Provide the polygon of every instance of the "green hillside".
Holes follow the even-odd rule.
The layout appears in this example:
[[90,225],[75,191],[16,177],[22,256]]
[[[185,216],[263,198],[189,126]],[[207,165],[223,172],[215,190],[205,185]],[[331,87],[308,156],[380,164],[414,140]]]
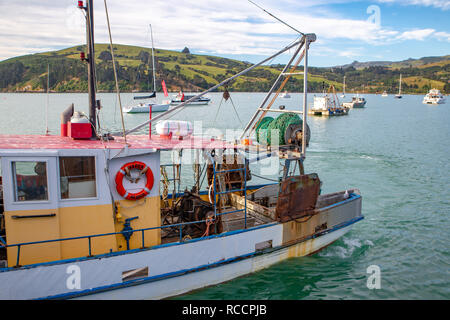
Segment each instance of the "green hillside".
[[[343,77],[346,76],[346,91],[373,92],[396,92],[398,87],[398,79],[401,72],[404,80],[402,87],[405,93],[426,93],[432,86],[450,93],[449,81],[450,77],[450,56],[423,58],[419,61],[406,60],[401,62],[384,62],[380,65],[368,63],[366,67],[355,68],[356,64],[329,68],[310,68],[309,85],[310,91],[321,91],[324,86],[334,85],[338,91],[342,90]],[[80,60],[80,54],[86,47],[81,45],[61,50],[18,57],[0,62],[0,91],[4,92],[45,91],[47,84],[47,65],[50,65],[50,90],[57,92],[87,92],[87,79],[86,64]],[[198,91],[206,89],[214,85],[251,65],[250,63],[213,56],[192,54],[160,49],[155,49],[155,60],[157,84],[157,91],[161,91],[161,80],[165,80],[169,91]],[[114,54],[118,68],[118,75],[121,92],[142,91],[152,91],[151,68],[151,48],[123,45],[114,45]],[[268,91],[283,65],[272,65],[258,67],[229,84],[229,91],[256,92]],[[114,76],[109,44],[95,44],[96,57],[97,91],[102,92],[111,92],[115,90]],[[292,77],[284,88],[291,92],[300,92],[303,88],[303,77],[299,75]]]

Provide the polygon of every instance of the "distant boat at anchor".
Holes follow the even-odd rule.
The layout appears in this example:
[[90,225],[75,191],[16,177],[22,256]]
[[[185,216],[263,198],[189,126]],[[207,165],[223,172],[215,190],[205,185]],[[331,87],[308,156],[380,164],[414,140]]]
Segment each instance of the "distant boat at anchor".
[[291,98],[290,94],[286,91],[280,94],[280,98]]
[[[136,105],[133,105],[122,108],[123,112],[128,113],[144,113],[155,112],[163,112],[168,110],[170,106],[170,101],[166,100],[159,104],[156,100],[156,75],[154,55],[154,51],[152,29],[150,24],[150,28],[152,40],[152,55],[153,91],[151,95],[145,96],[135,96],[134,98],[135,100],[144,99],[154,99],[147,103],[140,103]],[[168,98],[168,95],[164,80],[162,80],[162,86],[164,91],[164,95]]]
[[[174,95],[172,99],[170,104],[173,105],[178,105],[182,103],[187,101],[192,98],[196,96],[194,95],[186,95],[181,91],[176,95]],[[199,97],[188,103],[186,104],[189,105],[207,105],[211,100],[210,98],[204,97]]]
[[360,97],[358,93],[357,94],[357,95],[353,97],[352,96],[352,101],[348,102],[344,102],[342,105],[343,107],[354,108],[363,108],[367,102],[364,97]]
[[423,100],[423,103],[426,104],[441,104],[445,103],[445,98],[440,91],[441,90],[435,89],[431,89],[425,96]]
[[314,96],[314,103],[312,108],[308,112],[308,114],[318,116],[334,116],[347,115],[349,111],[349,107],[341,107],[333,85],[331,85],[327,93],[323,92],[323,96]]
[[398,95],[397,93],[394,97],[398,99],[402,98],[401,91],[402,76],[400,73],[399,86],[399,90]]

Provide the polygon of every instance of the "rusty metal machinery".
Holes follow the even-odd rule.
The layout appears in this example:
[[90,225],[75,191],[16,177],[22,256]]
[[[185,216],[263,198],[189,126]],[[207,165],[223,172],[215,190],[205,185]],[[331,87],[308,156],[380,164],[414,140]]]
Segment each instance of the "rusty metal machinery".
[[[175,203],[170,207],[161,209],[162,213],[162,225],[168,225],[184,223],[189,223],[182,226],[181,230],[183,237],[194,238],[200,237],[206,234],[220,233],[221,229],[220,216],[214,219],[214,209],[211,203],[203,200],[196,194],[187,190],[185,190],[183,195],[177,199]],[[176,226],[176,227],[162,228],[162,239],[166,238],[179,237],[180,231],[180,227]],[[209,226],[206,222],[210,222]]]

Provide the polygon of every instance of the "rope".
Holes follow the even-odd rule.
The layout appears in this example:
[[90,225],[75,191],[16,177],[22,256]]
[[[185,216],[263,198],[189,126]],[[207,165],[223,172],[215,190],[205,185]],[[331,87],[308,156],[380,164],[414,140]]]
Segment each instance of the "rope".
[[205,222],[206,224],[206,229],[204,233],[201,237],[204,237],[209,235],[209,228],[210,226],[213,222],[213,217],[207,217]]
[[124,120],[122,107],[120,95],[118,81],[117,72],[115,62],[115,58],[114,54],[112,38],[111,33],[109,18],[106,0],[104,0],[105,9],[107,21],[109,35],[110,43],[110,49],[112,57],[113,68],[114,72],[116,90],[121,114],[122,125],[123,131],[123,135],[125,144],[127,144]]

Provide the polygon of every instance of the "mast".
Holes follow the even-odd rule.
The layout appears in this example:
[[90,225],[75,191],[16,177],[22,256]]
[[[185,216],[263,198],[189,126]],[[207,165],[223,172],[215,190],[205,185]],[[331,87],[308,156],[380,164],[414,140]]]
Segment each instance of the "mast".
[[345,82],[346,76],[344,76],[343,87],[343,93],[345,96]]
[[152,64],[153,82],[153,91],[156,92],[156,83],[155,72],[156,74],[155,68],[154,51],[153,37],[151,23],[150,26],[151,35],[152,49]]
[[401,84],[402,74],[400,74],[399,87],[399,95],[401,95]]
[[96,117],[96,97],[95,74],[95,62],[94,39],[94,28],[93,5],[93,0],[86,0],[86,7],[83,6],[83,1],[78,1],[78,7],[86,11],[86,34],[88,55],[86,59],[84,59],[88,65],[88,97],[89,103],[89,120],[94,129],[92,133],[92,138],[96,137],[97,124]]

